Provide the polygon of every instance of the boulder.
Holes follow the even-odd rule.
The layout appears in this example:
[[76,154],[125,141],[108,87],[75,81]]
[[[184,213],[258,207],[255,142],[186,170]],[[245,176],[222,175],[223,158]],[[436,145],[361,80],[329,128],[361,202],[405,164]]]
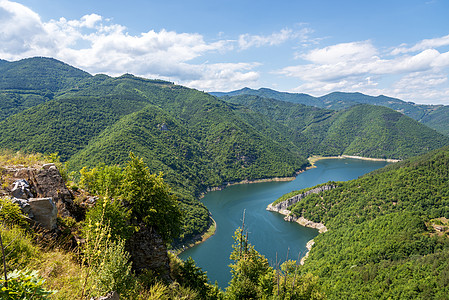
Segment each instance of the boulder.
[[18,179],[20,180],[16,180],[13,184],[13,187],[11,191],[11,195],[15,198],[22,199],[26,199],[34,197],[30,190],[30,184],[24,179]]
[[56,229],[57,225],[57,209],[55,204],[51,198],[31,198],[27,200],[30,207],[32,215],[34,220],[44,228],[50,230]]
[[[54,164],[46,164],[45,167],[39,168],[28,168],[12,169],[6,170],[14,177],[26,181],[30,188],[31,192],[35,198],[47,198],[51,197],[57,208],[60,215],[64,217],[71,216],[70,210],[71,211],[73,204],[73,196],[66,186],[60,173]],[[16,196],[12,197],[21,198]],[[24,199],[31,198],[28,197]]]

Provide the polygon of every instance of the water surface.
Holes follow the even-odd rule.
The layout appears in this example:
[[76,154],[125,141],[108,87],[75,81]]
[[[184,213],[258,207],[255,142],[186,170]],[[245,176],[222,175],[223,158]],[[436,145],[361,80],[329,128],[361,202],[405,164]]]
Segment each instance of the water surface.
[[266,211],[266,206],[284,194],[292,191],[309,187],[329,181],[348,181],[389,164],[385,162],[373,161],[346,158],[344,159],[329,159],[321,160],[315,163],[316,167],[298,175],[295,180],[288,182],[272,182],[236,185],[223,190],[208,193],[202,200],[210,211],[217,224],[216,234],[203,243],[183,252],[179,256],[184,259],[190,256],[194,259],[197,265],[207,272],[209,279],[213,284],[216,280],[221,288],[226,288],[231,277],[229,265],[231,261],[229,257],[232,250],[233,236],[236,229],[242,225],[242,217],[245,210],[245,228],[249,233],[249,242],[255,246],[256,250],[267,258],[272,266],[275,262],[277,254],[278,260],[285,261],[288,251],[290,259],[297,259],[299,254],[302,257],[306,252],[306,243],[319,233],[316,229],[306,228],[296,223],[284,222],[282,214]]

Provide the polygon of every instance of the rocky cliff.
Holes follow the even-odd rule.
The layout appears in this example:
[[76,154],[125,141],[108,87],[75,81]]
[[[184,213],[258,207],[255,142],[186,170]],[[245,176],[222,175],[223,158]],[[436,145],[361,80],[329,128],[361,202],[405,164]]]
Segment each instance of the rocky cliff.
[[302,217],[298,217],[290,215],[291,211],[288,208],[300,201],[304,198],[311,194],[316,194],[325,191],[333,189],[337,187],[336,185],[324,185],[319,187],[318,187],[296,195],[288,199],[278,203],[274,205],[270,204],[265,208],[269,211],[272,211],[280,213],[286,216],[284,218],[285,221],[296,222],[303,226],[314,228],[318,229],[320,233],[327,231],[327,229],[324,224],[320,223],[313,222]]
[[62,177],[55,164],[47,164],[30,167],[16,166],[11,166],[0,168],[2,187],[0,191],[0,196],[4,196],[11,197],[12,202],[18,204],[21,208],[24,214],[47,230],[52,230],[57,228],[57,215],[64,217],[72,215],[73,205],[73,196],[66,186]]

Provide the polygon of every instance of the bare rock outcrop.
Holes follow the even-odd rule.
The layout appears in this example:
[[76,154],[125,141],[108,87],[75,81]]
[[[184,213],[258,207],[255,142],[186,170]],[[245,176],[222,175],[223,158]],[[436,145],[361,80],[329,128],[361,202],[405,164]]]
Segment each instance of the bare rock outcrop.
[[269,211],[273,211],[285,215],[284,220],[291,222],[296,222],[303,226],[318,229],[320,233],[328,231],[324,224],[311,221],[303,217],[298,217],[291,215],[291,211],[288,208],[300,201],[310,194],[316,194],[325,191],[333,189],[337,187],[336,185],[324,185],[319,187],[318,187],[297,195],[276,204],[275,205],[269,204],[266,209]]
[[59,214],[64,217],[71,215],[71,210],[73,206],[73,196],[66,186],[62,177],[59,171],[54,164],[46,164],[41,167],[23,167],[19,168],[13,167],[5,168],[2,170],[4,174],[14,182],[12,187],[8,194],[16,198],[22,199],[37,198],[51,198],[55,204]]
[[279,212],[283,210],[288,210],[289,207],[300,201],[307,196],[311,194],[316,194],[325,191],[333,189],[337,186],[335,185],[326,185],[312,189],[300,194],[294,196],[284,201],[280,202],[275,205],[271,205],[271,203],[267,208],[267,210]]
[[152,271],[168,281],[171,281],[169,274],[170,267],[169,266],[169,258],[167,252],[167,248],[161,236],[151,227],[141,225],[138,231],[133,234],[129,243],[129,251],[131,255],[133,269],[138,273],[140,273],[147,269]]

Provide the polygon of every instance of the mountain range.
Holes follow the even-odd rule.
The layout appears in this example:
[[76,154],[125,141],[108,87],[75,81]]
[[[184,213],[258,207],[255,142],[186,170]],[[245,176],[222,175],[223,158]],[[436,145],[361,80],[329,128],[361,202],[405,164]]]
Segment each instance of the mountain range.
[[[336,105],[309,106],[291,100],[297,95],[271,91],[263,96],[234,93],[216,96],[161,80],[144,79],[127,73],[116,78],[101,74],[95,76],[54,59],[38,57],[12,62],[0,61],[0,147],[15,150],[46,153],[58,153],[73,172],[85,167],[93,167],[99,163],[124,165],[131,152],[142,158],[153,173],[161,171],[180,201],[185,214],[183,239],[188,239],[206,230],[209,223],[209,214],[205,206],[197,200],[201,193],[229,182],[293,176],[308,165],[307,157],[311,155],[356,155],[381,158],[403,159],[449,145],[449,137],[432,129],[405,115],[388,107],[336,100],[329,96],[327,101]],[[436,125],[448,120],[439,105],[434,114],[425,115]],[[284,95],[285,99],[273,100],[273,94]],[[312,96],[297,94],[306,99],[316,102]]]
[[341,110],[346,109],[358,104],[368,104],[387,107],[404,114],[444,134],[449,134],[449,106],[443,105],[429,105],[417,104],[382,95],[376,96],[371,96],[360,93],[354,93],[334,92],[320,97],[316,97],[301,93],[293,93],[281,92],[265,88],[261,88],[257,90],[246,88],[225,93],[221,92],[213,92],[212,94],[218,97],[230,96],[247,95],[259,96],[265,98],[270,98],[278,100],[335,110]]

